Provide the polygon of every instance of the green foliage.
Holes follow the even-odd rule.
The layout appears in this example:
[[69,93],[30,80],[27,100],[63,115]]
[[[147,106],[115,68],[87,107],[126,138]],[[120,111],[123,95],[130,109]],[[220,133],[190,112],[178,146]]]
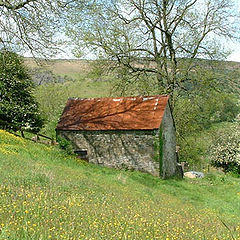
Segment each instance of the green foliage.
[[195,170],[202,170],[207,167],[209,163],[207,159],[207,156],[208,144],[211,139],[212,138],[208,137],[207,138],[208,134],[206,131],[201,131],[197,134],[191,134],[190,136],[186,136],[183,140],[182,138],[178,139],[178,144],[180,147],[179,154],[178,152],[180,161],[187,161],[190,167],[190,169]]
[[58,142],[61,149],[65,150],[67,154],[73,154],[73,148],[71,142],[64,138],[58,135],[57,136],[57,142]]
[[68,84],[58,84],[50,83],[52,84],[41,85],[43,86],[38,86],[35,91],[35,96],[40,105],[40,109],[41,113],[44,117],[46,120],[46,124],[44,129],[43,130],[44,133],[52,137],[55,137],[55,131],[56,125],[58,121],[66,103],[68,94],[70,95],[69,92]]
[[165,94],[166,92],[163,88],[155,87],[158,83],[156,78],[155,78],[153,74],[144,72],[142,73],[131,73],[127,67],[118,66],[115,70],[111,72],[114,78],[113,85],[113,90],[114,92],[122,95],[123,96],[127,96],[146,95],[144,96],[150,95]]
[[237,100],[235,96],[231,94],[221,93],[214,91],[210,91],[206,88],[204,93],[202,95],[196,94],[189,97],[181,97],[177,100],[176,105],[174,109],[174,113],[178,136],[183,137],[191,134],[198,131],[209,128],[213,123],[217,123],[225,121],[233,121],[240,111],[240,109],[237,103]]
[[[179,158],[180,156],[180,161],[188,161],[193,169],[201,169],[210,163],[207,161],[208,149],[207,143],[211,142],[208,131],[214,124],[224,122],[226,121],[233,122],[239,112],[239,107],[235,96],[231,94],[221,93],[211,90],[203,86],[202,91],[188,97],[179,97],[174,108],[174,115],[177,132],[177,140],[180,147]],[[203,91],[205,88],[205,94]]]
[[211,157],[212,163],[213,166],[222,168],[225,172],[230,172],[230,171],[235,173],[240,174],[240,127],[239,123],[237,123],[233,125],[226,129],[220,129],[218,133],[214,137],[214,143],[210,148]]
[[155,137],[154,142],[154,155],[153,159],[157,162],[159,163],[159,175],[162,176],[163,159],[163,132],[162,125],[161,125],[158,133]]
[[162,126],[160,126],[159,137],[159,166],[160,176],[164,175],[163,174],[163,131]]
[[220,103],[218,105],[216,111],[217,109],[217,115],[215,119],[216,122],[231,121],[233,121],[236,117],[240,111],[240,106],[236,104],[237,100],[236,99],[233,95],[222,94],[222,98],[220,99],[219,100]]
[[90,72],[88,73],[88,77],[95,80],[101,80],[101,79],[105,74],[106,76],[107,70],[110,64],[109,61],[103,60],[98,59],[100,60],[95,60],[90,62],[89,64]]
[[29,75],[26,69],[23,64],[23,59],[15,53],[4,50],[1,50],[0,53],[0,127],[3,128],[15,130],[24,129],[28,129],[37,133],[43,125],[43,120],[39,112],[38,104],[32,94],[33,88],[33,84]]

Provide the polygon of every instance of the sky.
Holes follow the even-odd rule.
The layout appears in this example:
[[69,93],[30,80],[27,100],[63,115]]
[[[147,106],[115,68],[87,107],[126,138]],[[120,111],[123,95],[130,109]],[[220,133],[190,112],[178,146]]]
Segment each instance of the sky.
[[[238,41],[234,42],[231,42],[227,43],[230,44],[230,48],[231,48],[233,52],[232,53],[228,58],[227,60],[230,61],[235,61],[240,62],[240,40],[237,42]],[[235,0],[236,4],[238,6],[238,10],[240,14],[240,0]]]
[[234,46],[234,50],[227,59],[229,61],[233,61],[240,62],[240,43],[237,44],[237,42]]

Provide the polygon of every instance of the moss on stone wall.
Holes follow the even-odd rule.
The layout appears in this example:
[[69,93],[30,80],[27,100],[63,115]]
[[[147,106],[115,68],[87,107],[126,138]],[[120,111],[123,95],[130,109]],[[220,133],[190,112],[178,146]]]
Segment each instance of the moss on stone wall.
[[159,131],[159,175],[162,176],[163,176],[163,129],[161,124]]
[[161,125],[160,128],[155,138],[154,143],[154,157],[153,159],[157,162],[159,163],[159,176],[163,176],[163,129]]

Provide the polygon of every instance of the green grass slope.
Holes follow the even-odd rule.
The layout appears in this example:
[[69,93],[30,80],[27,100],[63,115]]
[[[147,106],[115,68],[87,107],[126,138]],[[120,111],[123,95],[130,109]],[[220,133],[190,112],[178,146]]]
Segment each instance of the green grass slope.
[[209,175],[203,180],[189,180],[185,179],[181,181],[171,180],[164,181],[144,173],[115,170],[84,163],[73,157],[68,156],[58,148],[34,143],[24,140],[0,129],[0,239],[93,239],[178,239],[240,239],[240,179],[222,175]]

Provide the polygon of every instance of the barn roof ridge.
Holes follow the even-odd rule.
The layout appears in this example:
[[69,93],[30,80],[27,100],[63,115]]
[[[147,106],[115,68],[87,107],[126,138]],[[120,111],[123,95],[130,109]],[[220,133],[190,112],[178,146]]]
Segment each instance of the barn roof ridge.
[[169,97],[169,95],[165,94],[161,95],[145,95],[129,96],[125,96],[109,97],[96,97],[90,98],[74,97],[69,97],[68,100],[98,100],[113,99],[111,100],[118,99],[123,99],[136,100],[138,98],[142,98],[148,100],[152,98],[161,97]]

